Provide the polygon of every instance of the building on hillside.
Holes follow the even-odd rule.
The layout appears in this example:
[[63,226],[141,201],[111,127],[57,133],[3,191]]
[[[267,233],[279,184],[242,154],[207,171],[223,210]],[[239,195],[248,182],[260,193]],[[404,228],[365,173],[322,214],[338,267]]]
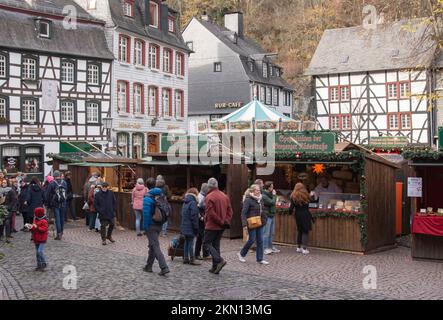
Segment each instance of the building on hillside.
[[435,142],[436,128],[443,125],[443,98],[429,99],[441,95],[443,87],[441,70],[443,65],[441,53],[432,39],[429,26],[421,20],[412,20],[377,25],[376,30],[366,29],[362,26],[329,30],[325,31],[309,66],[305,73],[313,78],[315,85],[315,99],[318,123],[321,128],[339,132],[342,138],[358,144],[372,145],[371,139],[380,141],[380,137],[397,137],[405,143],[429,145]]
[[[46,163],[48,153],[58,153],[62,142],[66,143],[87,141],[96,144],[107,144],[107,133],[103,124],[103,119],[109,116],[111,93],[112,54],[108,49],[103,29],[104,23],[95,19],[71,0],[52,2],[41,0],[28,1],[22,0],[0,0],[0,168],[11,175],[21,171],[42,178],[52,169]],[[71,26],[66,20],[63,11],[67,5],[76,10],[76,26]]]
[[220,118],[240,108],[255,98],[268,106],[288,116],[292,116],[293,96],[294,88],[283,79],[283,69],[273,61],[278,54],[268,53],[255,42],[244,35],[243,14],[235,11],[224,16],[224,26],[220,26],[210,21],[209,16],[204,16],[200,19],[194,18],[189,22],[183,33],[183,37],[189,47],[193,52],[190,57],[189,95],[190,99],[189,115],[190,133],[196,133],[198,123]]
[[105,0],[101,1],[81,0],[74,0],[95,17],[106,21],[106,35],[109,47],[114,55],[114,61],[112,83],[112,108],[113,126],[112,135],[114,143],[118,148],[119,154],[126,157],[143,158],[147,153],[160,153],[160,135],[173,131],[185,132],[187,128],[188,88],[188,60],[190,51],[183,41],[179,27],[179,15],[160,0]]

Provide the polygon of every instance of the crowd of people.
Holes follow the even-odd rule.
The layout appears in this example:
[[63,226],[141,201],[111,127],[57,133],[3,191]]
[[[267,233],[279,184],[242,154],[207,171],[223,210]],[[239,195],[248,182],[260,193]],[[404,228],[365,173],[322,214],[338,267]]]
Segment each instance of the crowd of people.
[[[4,173],[0,171],[0,239],[6,231],[6,242],[10,242],[15,231],[15,218],[17,214],[22,214],[24,225],[22,231],[26,232],[30,231],[36,247],[37,270],[44,270],[47,265],[44,253],[44,247],[48,237],[49,226],[53,221],[56,231],[55,240],[62,240],[65,223],[69,212],[72,220],[76,220],[76,214],[72,207],[73,192],[70,173],[54,171],[52,175],[46,177],[43,184],[34,176],[28,183],[26,175],[18,175],[13,179],[7,179]],[[192,188],[186,191],[181,213],[181,233],[184,238],[183,263],[199,267],[199,260],[212,259],[212,268],[208,271],[218,275],[226,264],[226,260],[221,256],[220,243],[224,231],[230,228],[233,213],[229,197],[218,188],[218,181],[212,177],[198,189]],[[160,236],[166,234],[172,210],[170,203],[171,194],[163,176],[159,175],[155,178],[138,179],[132,193],[132,209],[135,216],[135,227],[137,236],[147,235],[149,246],[148,257],[143,270],[147,272],[153,272],[154,261],[158,262],[160,269],[160,275],[167,275],[170,271],[160,245]],[[238,255],[239,260],[245,264],[246,257],[252,246],[256,244],[256,262],[265,265],[270,263],[264,259],[265,255],[276,254],[280,252],[273,243],[277,197],[273,182],[264,182],[260,178],[245,191],[241,214],[242,225],[248,238]],[[88,230],[100,233],[102,245],[115,242],[112,236],[116,221],[117,203],[116,198],[108,183],[103,180],[99,173],[92,173],[83,187],[84,209]],[[295,215],[298,232],[297,244],[297,252],[309,254],[307,247],[308,235],[312,228],[313,219],[309,211],[309,203],[313,198],[302,183],[298,183],[291,195],[290,213]]]

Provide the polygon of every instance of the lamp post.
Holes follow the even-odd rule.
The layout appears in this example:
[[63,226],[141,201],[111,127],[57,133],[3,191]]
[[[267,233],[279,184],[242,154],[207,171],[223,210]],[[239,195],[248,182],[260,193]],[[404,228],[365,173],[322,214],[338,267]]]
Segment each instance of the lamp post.
[[107,141],[110,142],[111,142],[111,131],[113,123],[113,118],[107,117],[102,119],[103,121],[104,128],[106,129],[107,133]]

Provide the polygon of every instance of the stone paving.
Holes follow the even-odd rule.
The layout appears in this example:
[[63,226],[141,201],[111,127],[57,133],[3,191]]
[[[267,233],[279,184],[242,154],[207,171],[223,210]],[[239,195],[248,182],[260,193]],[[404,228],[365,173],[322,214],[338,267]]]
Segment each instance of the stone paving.
[[[282,253],[266,256],[271,265],[265,266],[256,264],[253,251],[247,256],[247,263],[241,263],[236,256],[242,244],[241,240],[222,240],[222,255],[229,263],[218,276],[209,273],[210,262],[205,261],[202,266],[183,265],[181,257],[169,262],[171,273],[166,277],[142,272],[147,253],[147,238],[138,236],[132,231],[115,231],[114,237],[117,243],[102,246],[99,233],[87,231],[83,221],[68,224],[63,241],[48,240],[46,251],[49,266],[45,273],[35,272],[35,258],[34,247],[29,240],[29,233],[16,233],[12,244],[0,243],[0,251],[5,252],[5,257],[0,263],[0,299],[192,299],[236,299],[240,300],[283,299],[297,300],[314,299],[443,299],[443,263],[415,261],[410,258],[410,249],[403,247],[380,253],[364,256],[313,249],[308,257],[295,253],[295,248],[280,246]],[[363,288],[364,268],[368,264],[377,268],[377,290],[367,290]],[[161,238],[162,247],[165,253],[171,237]],[[70,266],[75,267],[77,277],[70,281],[74,275]],[[74,284],[76,278],[77,289],[70,289]],[[154,271],[159,271],[155,264]]]

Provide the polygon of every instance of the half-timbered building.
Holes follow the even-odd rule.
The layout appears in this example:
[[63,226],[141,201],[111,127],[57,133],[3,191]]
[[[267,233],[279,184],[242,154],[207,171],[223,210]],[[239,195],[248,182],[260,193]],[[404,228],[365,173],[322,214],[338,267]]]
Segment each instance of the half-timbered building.
[[101,1],[81,0],[74,0],[92,15],[106,22],[106,35],[109,47],[114,55],[112,102],[112,110],[113,126],[112,135],[114,143],[117,147],[120,155],[135,158],[142,158],[148,153],[160,153],[160,135],[175,131],[180,132],[187,132],[188,88],[188,57],[190,51],[181,37],[178,13],[173,10],[160,0],[105,0]]
[[[22,0],[12,1],[0,0],[0,167],[10,175],[20,171],[41,177],[49,172],[46,154],[59,152],[61,142],[86,142],[104,144],[108,139],[101,119],[109,116],[111,93],[112,55],[107,46],[102,22],[95,19],[71,0],[49,2],[41,0],[28,1]],[[75,14],[75,20],[67,18],[65,14]]]
[[360,144],[371,145],[371,137],[401,137],[411,144],[429,144],[433,142],[436,124],[436,109],[432,107],[434,102],[431,98],[436,89],[436,74],[434,70],[439,63],[436,59],[436,45],[430,37],[430,26],[421,20],[411,20],[377,25],[376,29],[364,28],[363,26],[329,30],[325,31],[306,73],[313,77],[313,86],[319,126],[323,129],[329,129],[340,133],[341,138]]

